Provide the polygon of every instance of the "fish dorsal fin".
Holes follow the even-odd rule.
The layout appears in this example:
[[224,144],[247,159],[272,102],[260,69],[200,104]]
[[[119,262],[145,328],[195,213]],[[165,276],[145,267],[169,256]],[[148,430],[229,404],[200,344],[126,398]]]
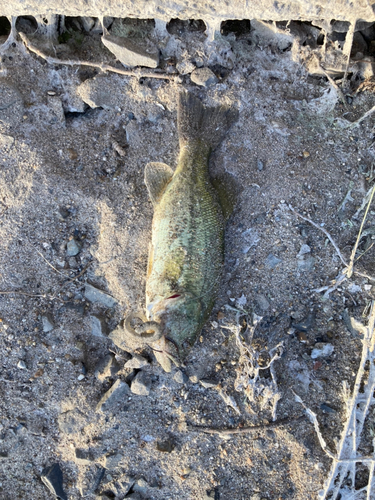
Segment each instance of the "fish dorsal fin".
[[173,176],[173,170],[167,165],[163,163],[157,162],[151,162],[146,165],[145,170],[145,183],[147,187],[151,201],[155,207],[160,199],[166,187],[172,178]]
[[228,220],[234,210],[238,196],[240,192],[239,186],[235,178],[232,174],[227,172],[211,177],[211,182],[215,189],[218,195],[219,200],[223,213],[225,220]]

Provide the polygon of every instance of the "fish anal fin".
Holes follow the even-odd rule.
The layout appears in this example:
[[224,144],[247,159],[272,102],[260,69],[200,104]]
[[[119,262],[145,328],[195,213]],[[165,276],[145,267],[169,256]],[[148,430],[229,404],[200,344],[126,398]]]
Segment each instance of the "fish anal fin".
[[223,213],[225,220],[228,220],[234,210],[237,200],[240,191],[239,186],[234,176],[228,172],[224,172],[224,173],[216,175],[213,177],[211,177],[211,182],[217,193],[219,200]]
[[173,176],[173,170],[167,165],[163,163],[157,162],[151,162],[146,165],[144,178],[149,194],[151,200],[154,206],[158,203],[166,187],[172,178]]

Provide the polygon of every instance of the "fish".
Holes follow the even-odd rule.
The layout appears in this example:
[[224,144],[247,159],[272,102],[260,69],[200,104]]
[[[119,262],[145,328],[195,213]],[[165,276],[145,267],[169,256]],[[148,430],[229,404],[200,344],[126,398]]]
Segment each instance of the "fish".
[[[127,334],[151,346],[157,360],[166,372],[170,372],[174,364],[180,367],[190,351],[210,315],[219,291],[224,261],[224,231],[227,213],[226,204],[220,203],[220,194],[223,201],[227,202],[230,197],[223,190],[215,188],[209,174],[209,159],[212,152],[219,146],[230,127],[239,118],[237,109],[229,106],[205,107],[201,101],[191,93],[184,91],[179,94],[177,119],[180,151],[177,166],[174,172],[169,165],[158,162],[148,163],[145,168],[145,181],[154,211],[152,223],[152,239],[149,250],[146,286],[146,313],[132,313],[124,320],[124,329]],[[215,185],[220,188],[220,181]]]

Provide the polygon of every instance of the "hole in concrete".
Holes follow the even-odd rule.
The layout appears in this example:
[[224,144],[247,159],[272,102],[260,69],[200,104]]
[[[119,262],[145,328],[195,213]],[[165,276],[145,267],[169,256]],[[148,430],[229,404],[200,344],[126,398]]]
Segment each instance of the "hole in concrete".
[[11,29],[11,25],[7,17],[3,16],[1,17],[0,18],[0,36],[8,36],[10,33]]
[[176,18],[178,19],[173,19],[167,24],[166,29],[171,35],[175,35],[179,36],[185,33],[198,32],[202,32],[206,31],[206,26],[203,20],[183,20]]
[[36,19],[32,16],[21,16],[17,18],[16,25],[16,29],[18,32],[22,32],[28,35],[34,34],[38,27],[38,25]]
[[249,34],[251,29],[250,20],[246,19],[241,20],[232,20],[222,21],[220,31],[222,35],[226,36],[232,33],[238,38],[243,35]]
[[43,18],[43,23],[46,25],[48,25],[48,19],[47,18]]
[[154,19],[146,19],[124,18],[115,18],[111,26],[110,31],[111,35],[128,38],[145,38],[152,34],[155,28],[155,23]]
[[324,42],[325,38],[324,34],[321,33],[318,37],[317,40],[317,45],[324,45]]

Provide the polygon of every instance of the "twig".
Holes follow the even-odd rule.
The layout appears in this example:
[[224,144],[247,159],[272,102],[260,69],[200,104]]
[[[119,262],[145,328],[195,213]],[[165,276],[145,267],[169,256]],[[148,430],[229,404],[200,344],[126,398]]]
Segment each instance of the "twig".
[[188,427],[192,430],[209,434],[219,434],[223,435],[242,434],[251,432],[257,430],[261,429],[265,429],[277,427],[290,423],[305,420],[305,416],[301,416],[294,418],[286,418],[264,424],[260,424],[248,427],[237,428],[231,429],[217,429],[209,427],[202,427],[189,425]]
[[346,99],[341,89],[336,83],[329,75],[324,68],[320,63],[319,66],[322,71],[328,80],[332,87],[334,87],[340,97],[345,109],[348,110],[348,107]]
[[375,112],[375,106],[374,106],[369,110],[361,117],[355,121],[353,122],[349,122],[347,128],[353,128],[357,126],[364,120]]
[[48,296],[45,294],[31,294],[26,292],[20,291],[0,291],[0,295],[17,294],[26,296],[31,297],[40,297],[45,298]]
[[38,249],[37,252],[45,261],[54,271],[63,276],[66,277],[66,275],[55,268],[43,255]]
[[114,67],[110,65],[101,63],[78,60],[61,60],[57,58],[46,55],[39,49],[32,44],[24,33],[19,32],[19,35],[26,47],[29,51],[34,53],[46,61],[50,64],[74,66],[87,66],[96,68],[104,72],[111,72],[126,76],[130,76],[140,78],[152,78],[170,80],[174,80],[176,75],[169,75],[165,74],[141,71],[142,70],[126,70]]
[[345,260],[342,254],[337,245],[329,233],[322,227],[317,224],[308,217],[303,216],[303,215],[298,212],[290,205],[289,204],[289,209],[298,216],[312,225],[324,233],[334,247],[343,264],[347,267],[348,265]]
[[350,260],[346,274],[347,274],[348,278],[352,277],[355,256],[361,237],[362,232],[367,216],[369,209],[371,205],[372,201],[375,191],[375,183],[374,185],[371,192],[371,193],[366,209],[365,213],[363,217],[361,225],[358,233],[356,242],[352,250]]

